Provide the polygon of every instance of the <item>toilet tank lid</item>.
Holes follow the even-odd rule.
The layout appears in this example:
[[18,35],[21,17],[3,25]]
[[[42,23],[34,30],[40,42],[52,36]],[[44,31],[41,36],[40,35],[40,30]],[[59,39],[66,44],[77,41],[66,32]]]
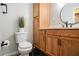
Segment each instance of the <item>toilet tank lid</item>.
[[19,47],[22,48],[27,48],[32,47],[32,44],[29,42],[20,42]]
[[15,32],[15,34],[25,34],[29,32],[27,32]]

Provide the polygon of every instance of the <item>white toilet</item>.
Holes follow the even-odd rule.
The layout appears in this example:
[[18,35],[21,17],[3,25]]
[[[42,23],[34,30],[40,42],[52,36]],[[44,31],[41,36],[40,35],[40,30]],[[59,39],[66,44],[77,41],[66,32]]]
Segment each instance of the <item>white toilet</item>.
[[18,49],[19,53],[23,56],[29,56],[29,54],[32,50],[32,43],[28,42],[27,39],[27,34],[29,33],[25,32],[17,32],[15,33],[16,39],[16,43],[18,43]]

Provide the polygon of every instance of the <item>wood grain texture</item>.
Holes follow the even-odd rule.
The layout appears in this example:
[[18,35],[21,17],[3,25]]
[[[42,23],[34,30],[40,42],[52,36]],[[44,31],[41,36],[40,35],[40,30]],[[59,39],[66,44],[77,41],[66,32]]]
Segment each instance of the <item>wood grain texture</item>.
[[74,29],[74,30],[69,29],[71,30],[68,29],[66,30],[59,29],[59,30],[54,29],[56,30],[46,30],[47,33],[50,34],[54,35],[59,36],[72,37],[79,38],[79,30]]
[[50,4],[48,3],[40,3],[40,29],[44,29],[49,27],[50,14]]
[[[79,56],[79,30],[46,30],[46,36],[47,34],[46,39],[46,50],[48,54],[52,55],[52,54],[56,55],[65,56]],[[58,44],[57,45],[57,43],[58,43]]]
[[34,3],[33,6],[33,17],[35,17],[39,16],[39,3]]
[[45,34],[45,30],[40,30],[40,51],[41,49],[44,53],[46,48],[46,43]]
[[[79,39],[73,38],[72,38],[65,37],[61,38],[61,44],[62,42],[61,47],[60,51],[61,51],[60,55],[65,56],[79,56],[79,41],[75,41],[75,40],[79,40]],[[74,40],[71,40],[72,39]]]
[[57,36],[47,35],[46,36],[46,51],[48,54],[55,55],[59,55],[59,50],[58,41],[58,37]]
[[[34,39],[33,37],[34,41],[33,39],[34,45],[35,46],[40,49],[40,44],[43,44],[44,40],[43,42],[44,38],[43,40],[43,36],[40,35],[40,34],[44,35],[42,33],[41,34],[39,29],[42,28],[40,29],[45,28],[47,28],[49,24],[49,13],[50,15],[49,11],[50,7],[48,6],[51,4],[47,3],[34,3],[33,6],[33,20],[34,18],[33,23],[33,28],[34,32],[33,30],[34,35],[33,33],[34,37]],[[42,51],[44,47],[45,49],[45,47],[43,46],[45,45],[41,46]],[[41,43],[40,41],[41,38]]]
[[34,45],[35,46],[38,48],[40,47],[40,41],[39,37],[40,39],[39,34],[39,19],[38,18],[34,18],[33,25],[34,23],[33,27],[34,27],[33,31],[34,35],[33,33],[34,37],[33,39]]

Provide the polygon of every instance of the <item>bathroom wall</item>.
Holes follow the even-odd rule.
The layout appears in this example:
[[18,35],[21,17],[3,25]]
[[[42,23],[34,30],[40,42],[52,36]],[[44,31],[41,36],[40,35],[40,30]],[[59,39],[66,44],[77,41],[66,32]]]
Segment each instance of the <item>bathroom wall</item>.
[[[4,38],[3,32],[4,34],[3,24],[4,20],[3,22],[4,17],[0,14],[0,44],[1,42]],[[2,55],[1,48],[0,46],[0,55]],[[1,43],[0,45],[1,47]]]
[[15,42],[15,35],[14,34],[17,30],[17,21],[19,16],[24,16],[25,20],[25,25],[26,23],[25,27],[25,31],[28,32],[28,38],[27,36],[29,42],[30,41],[32,44],[33,36],[33,9],[32,5],[34,4],[31,3],[7,3],[8,10],[7,14],[4,14],[0,13],[0,44],[2,40],[9,40],[10,42],[10,46],[8,47],[1,48],[0,46],[0,55],[11,55],[17,53],[18,49],[17,51],[17,46]]
[[[50,23],[50,28],[62,28],[61,23],[60,25],[61,21],[60,16],[60,12],[64,5],[68,4],[66,3],[51,3],[51,10]],[[79,4],[77,3],[72,3],[76,5],[72,6],[66,7],[70,9],[66,10],[68,9],[64,9],[65,16],[66,14],[69,15],[69,19],[68,17],[64,17],[62,14],[62,16],[64,20],[68,20],[70,19],[70,22],[73,22],[71,12],[73,11],[69,11],[73,8],[75,8],[78,7],[79,9],[78,5],[79,7]],[[79,24],[76,24],[71,27],[75,28],[79,28]],[[75,7],[75,6],[76,6],[77,7]],[[67,18],[68,19],[66,19],[66,18]]]
[[59,14],[60,16],[60,11],[63,6],[57,3],[51,3],[51,10],[50,23],[50,27],[53,28],[60,28],[62,26],[58,23],[60,23],[60,19]]

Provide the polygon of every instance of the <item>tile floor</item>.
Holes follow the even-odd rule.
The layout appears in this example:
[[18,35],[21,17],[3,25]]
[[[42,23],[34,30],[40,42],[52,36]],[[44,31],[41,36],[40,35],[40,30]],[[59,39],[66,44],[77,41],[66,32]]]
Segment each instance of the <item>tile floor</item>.
[[43,52],[36,48],[35,47],[29,55],[30,56],[46,56]]

